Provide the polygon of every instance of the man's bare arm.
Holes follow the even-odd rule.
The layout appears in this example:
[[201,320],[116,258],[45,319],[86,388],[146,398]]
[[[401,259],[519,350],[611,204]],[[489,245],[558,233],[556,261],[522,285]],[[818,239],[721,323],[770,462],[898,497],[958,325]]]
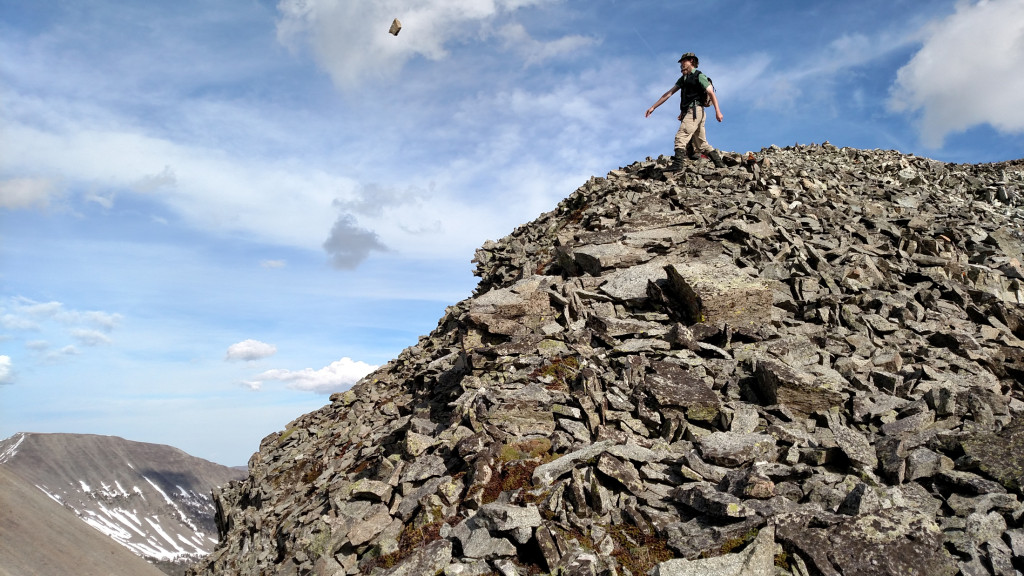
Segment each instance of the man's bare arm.
[[662,96],[655,104],[646,111],[645,117],[649,117],[654,111],[657,108],[671,97],[674,93],[678,91],[678,86],[674,85],[671,89],[664,94]]
[[715,117],[718,122],[722,122],[724,117],[720,111],[719,104],[717,97],[714,91],[713,86],[709,85],[706,91],[709,93],[711,101],[714,107],[715,111]]

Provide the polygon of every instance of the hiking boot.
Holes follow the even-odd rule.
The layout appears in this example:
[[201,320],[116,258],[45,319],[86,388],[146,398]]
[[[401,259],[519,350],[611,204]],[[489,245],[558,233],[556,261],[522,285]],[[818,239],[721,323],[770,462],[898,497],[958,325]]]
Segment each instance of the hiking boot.
[[683,170],[686,154],[685,150],[681,149],[675,149],[672,161],[669,166],[665,170],[665,172],[677,172]]
[[711,151],[706,154],[711,160],[714,164],[716,168],[725,168],[726,166],[722,159],[720,154],[716,149]]

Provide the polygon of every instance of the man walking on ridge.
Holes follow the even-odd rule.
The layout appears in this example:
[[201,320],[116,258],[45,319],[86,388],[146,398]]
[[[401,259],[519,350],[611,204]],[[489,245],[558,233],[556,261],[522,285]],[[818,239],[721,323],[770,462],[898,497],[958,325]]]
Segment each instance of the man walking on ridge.
[[649,117],[656,109],[678,91],[681,91],[681,111],[678,118],[681,122],[675,138],[672,170],[681,170],[686,156],[687,145],[692,141],[694,152],[706,154],[719,169],[725,167],[720,154],[706,141],[705,124],[705,106],[708,100],[714,108],[716,120],[722,123],[723,117],[710,79],[697,69],[700,60],[693,52],[684,53],[679,62],[682,75],[673,86],[650,108],[646,111],[645,117]]

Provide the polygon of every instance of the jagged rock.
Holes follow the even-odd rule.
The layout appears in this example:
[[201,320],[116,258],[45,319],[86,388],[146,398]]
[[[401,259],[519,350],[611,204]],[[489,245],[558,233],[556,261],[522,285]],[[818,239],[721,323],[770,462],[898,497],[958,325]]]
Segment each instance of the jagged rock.
[[508,540],[504,538],[498,538],[492,537],[487,529],[480,529],[472,530],[467,537],[461,543],[463,556],[470,559],[491,559],[504,556],[504,557],[513,556],[517,553],[517,548]]
[[427,479],[443,475],[446,471],[444,461],[441,457],[434,454],[428,454],[412,461],[409,465],[405,466],[402,476],[402,482],[421,482]]
[[850,462],[856,466],[870,470],[874,469],[879,463],[869,440],[862,434],[845,426],[837,412],[829,411],[826,417],[829,429],[832,433],[837,443],[846,455]]
[[348,532],[347,537],[351,545],[358,546],[371,540],[379,534],[392,522],[392,518],[386,506],[379,504],[375,504],[367,516],[356,524],[352,526]]
[[842,403],[845,399],[830,381],[816,376],[811,373],[795,369],[778,360],[770,358],[763,358],[755,361],[753,370],[756,377],[756,392],[759,399],[765,404],[781,404],[793,410],[806,414],[823,413]]
[[797,551],[820,574],[835,576],[873,575],[878,574],[943,575],[951,576],[957,572],[957,565],[943,547],[943,537],[937,526],[926,517],[907,510],[891,509],[872,514],[860,515],[848,520],[823,519],[829,524],[827,528],[811,526],[809,517],[791,515],[780,518],[775,536],[785,548]]
[[611,268],[625,268],[637,265],[650,259],[651,255],[645,250],[616,243],[585,246],[573,250],[576,264],[581,270],[594,276],[600,276],[603,270]]
[[653,374],[648,375],[645,380],[645,388],[661,408],[678,408],[684,411],[687,420],[706,422],[714,421],[718,417],[721,407],[721,401],[715,392],[701,379],[696,377],[677,365],[666,362],[657,362],[652,364]]
[[580,462],[595,458],[603,452],[614,443],[610,441],[601,441],[582,449],[564,455],[553,461],[537,467],[533,474],[533,483],[539,486],[547,486],[562,476],[568,473]]
[[648,283],[655,283],[668,279],[662,263],[654,262],[615,271],[604,276],[605,280],[600,286],[600,291],[615,300],[629,305],[641,304],[648,299]]
[[426,574],[436,574],[440,572],[451,562],[452,554],[452,544],[447,540],[439,540],[426,545],[413,551],[411,555],[393,568],[381,572],[381,576],[420,576]]
[[729,157],[725,170],[696,162],[666,177],[667,158],[649,159],[589,180],[552,210],[499,241],[487,241],[474,255],[480,282],[473,296],[449,307],[432,332],[326,405],[264,439],[249,465],[249,478],[215,492],[219,548],[189,571],[194,575],[331,574],[561,575],[688,574],[999,574],[1019,570],[1024,554],[1021,447],[1024,412],[1024,252],[1024,161],[978,166],[945,164],[891,151],[841,149],[826,143]]
[[716,557],[698,560],[674,559],[658,564],[650,574],[654,576],[763,576],[774,572],[775,543],[774,527],[768,526],[758,532],[757,537],[743,551]]
[[683,264],[672,264],[666,267],[670,287],[681,303],[690,322],[725,323],[731,326],[740,327],[763,324],[771,320],[773,293],[767,282],[755,280],[741,270],[729,259],[700,260]]
[[750,462],[759,461],[774,461],[777,455],[775,438],[767,434],[744,434],[724,432],[714,432],[700,439],[699,444],[703,458],[717,465],[728,467],[737,467]]
[[698,482],[681,488],[676,491],[675,498],[693,510],[713,516],[725,518],[746,518],[752,516],[756,513],[743,504],[741,500],[727,493],[721,492],[708,482]]
[[535,505],[519,506],[495,503],[486,505],[480,508],[477,514],[477,519],[480,524],[488,529],[503,532],[508,532],[523,528],[532,528],[542,525],[542,520],[538,509]]
[[954,465],[953,461],[948,457],[923,447],[912,451],[907,455],[905,467],[905,476],[906,480],[914,480],[931,477],[943,470],[952,470]]
[[630,462],[620,460],[611,455],[606,452],[599,457],[597,463],[597,469],[609,477],[617,481],[630,492],[635,495],[643,493],[645,487],[636,468]]
[[979,468],[1009,489],[1020,491],[1024,488],[1024,419],[1018,416],[1007,426],[998,432],[974,434],[962,442],[965,454],[978,463]]

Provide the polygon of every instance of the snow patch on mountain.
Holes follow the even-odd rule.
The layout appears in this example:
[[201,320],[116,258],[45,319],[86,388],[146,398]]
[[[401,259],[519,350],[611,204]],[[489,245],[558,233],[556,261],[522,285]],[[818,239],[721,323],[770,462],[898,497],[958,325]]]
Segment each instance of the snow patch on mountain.
[[16,469],[46,496],[70,510],[89,526],[116,541],[137,555],[155,561],[190,563],[208,554],[216,546],[214,516],[215,508],[208,492],[216,486],[239,476],[237,471],[189,456],[171,447],[131,442],[119,438],[82,435],[52,435],[21,433],[0,442],[0,464]]

